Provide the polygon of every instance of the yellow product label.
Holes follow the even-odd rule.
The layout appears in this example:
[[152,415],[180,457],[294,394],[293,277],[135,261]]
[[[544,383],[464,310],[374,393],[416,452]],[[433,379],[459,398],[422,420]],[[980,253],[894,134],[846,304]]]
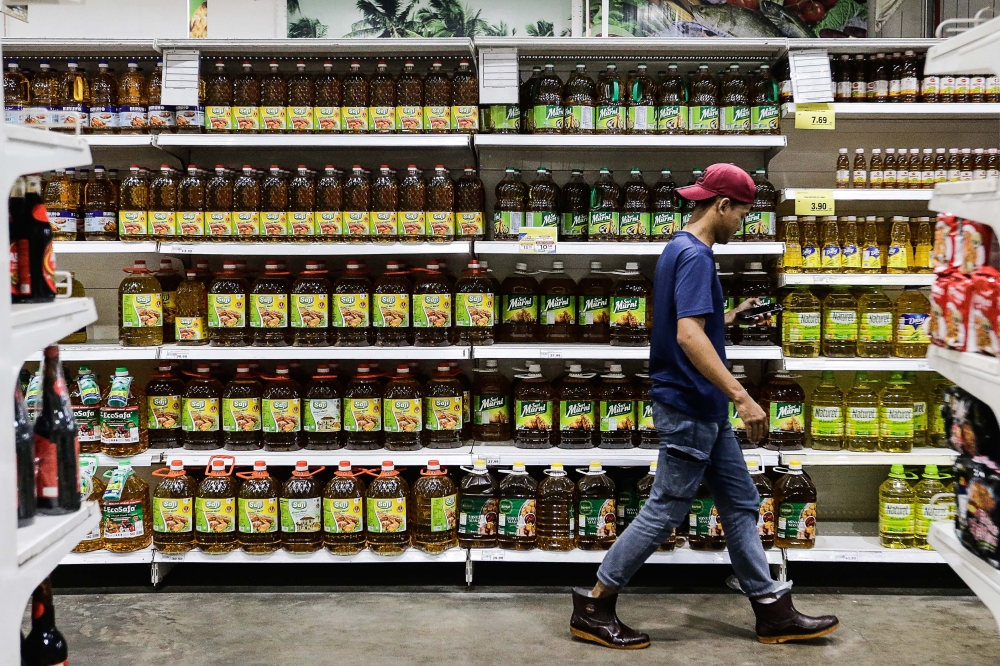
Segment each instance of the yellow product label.
[[397,215],[396,211],[377,211],[370,214],[373,230],[376,235],[383,236],[395,236],[398,234]]
[[262,431],[268,433],[286,433],[297,432],[301,430],[301,402],[299,398],[283,399],[276,399],[262,398]]
[[349,432],[379,432],[382,427],[382,421],[381,412],[382,400],[378,398],[346,398],[344,402],[344,431]]
[[833,194],[833,190],[827,189],[796,189],[795,210],[795,215],[823,215],[827,216],[835,214],[835,203]]
[[424,236],[426,232],[425,212],[421,211],[414,211],[412,212],[398,212],[398,218],[399,236]]
[[821,264],[820,254],[815,246],[804,246],[801,251],[801,264],[805,270],[805,268],[820,268]]
[[372,297],[374,302],[373,315],[373,325],[377,328],[408,328],[410,324],[410,296],[406,294],[374,294]]
[[122,294],[122,315],[120,325],[124,328],[159,327],[163,326],[163,314],[162,295],[158,293],[146,293],[142,294]]
[[339,236],[343,234],[342,213],[339,211],[317,211],[314,216],[315,223],[319,234],[323,236]]
[[119,220],[119,231],[120,235],[144,235],[149,233],[148,228],[147,214],[146,211],[134,211],[120,210],[118,218]]
[[282,106],[260,106],[260,125],[262,130],[276,132],[284,131],[287,127],[286,118],[286,107]]
[[908,269],[907,253],[902,246],[894,244],[890,246],[888,250],[887,267],[897,269]]
[[479,127],[479,111],[478,106],[459,106],[453,105],[451,108],[451,129],[465,132],[476,131]]
[[156,497],[152,498],[153,506],[153,526],[154,532],[175,534],[192,532],[194,528],[192,510],[193,498],[165,498]]
[[260,111],[258,106],[234,106],[232,109],[232,115],[233,129],[242,132],[252,132],[260,129]]
[[417,106],[396,106],[396,126],[398,130],[411,132],[422,130],[424,126],[423,115],[423,107]]
[[348,211],[343,214],[346,227],[346,234],[353,236],[367,236],[371,235],[370,215],[368,211]]
[[208,236],[232,236],[236,234],[234,225],[231,212],[227,211],[215,211],[206,213],[206,224]]
[[177,310],[176,299],[176,291],[166,291],[162,293],[162,302],[164,321],[164,325],[173,325]]
[[153,234],[160,236],[173,236],[177,235],[177,230],[175,213],[171,211],[149,211],[149,226]]
[[178,341],[194,341],[207,339],[207,324],[206,317],[201,316],[195,317],[181,317],[179,316],[175,318],[175,336]]
[[158,396],[147,396],[147,428],[152,429],[173,429],[181,426],[181,395],[160,395]]
[[341,131],[341,107],[336,107],[317,106],[313,108],[313,127],[314,131],[325,132],[337,132]]
[[369,294],[334,294],[332,301],[332,326],[343,328],[367,328],[370,324]]
[[220,431],[220,410],[219,398],[195,398],[183,397],[182,402],[182,429],[187,432],[207,432]]
[[288,313],[287,294],[250,294],[250,328],[268,328],[273,329],[286,328],[288,324]]
[[314,213],[310,211],[308,212],[290,212],[287,214],[290,231],[290,235],[299,237],[306,236],[316,236],[315,220]]
[[418,432],[422,431],[422,407],[420,399],[384,398],[383,405],[384,431],[393,433]]
[[367,505],[367,528],[369,533],[404,533],[407,527],[406,518],[406,498],[375,498],[369,497],[366,499]]
[[279,212],[262,212],[262,219],[263,235],[269,237],[285,236],[289,235],[287,214],[283,211]]
[[314,124],[313,119],[313,107],[303,106],[288,106],[286,109],[286,119],[287,129],[296,132],[304,132],[313,129]]
[[296,328],[309,328],[313,329],[326,328],[329,324],[328,294],[291,294],[291,327]]
[[458,234],[464,236],[483,236],[485,232],[482,212],[460,212],[455,214]]
[[369,130],[368,107],[341,107],[341,124],[343,131],[350,132],[365,132]]
[[818,130],[836,130],[835,114],[832,103],[813,103],[811,104],[797,104],[795,114],[795,129]]
[[364,528],[363,498],[351,498],[337,499],[323,498],[323,523],[324,531],[331,533],[355,533],[362,532]]
[[180,234],[185,237],[201,237],[205,235],[205,220],[203,212],[180,212],[176,214]]
[[245,294],[208,294],[208,328],[246,328]]
[[215,131],[223,131],[233,129],[232,107],[228,106],[206,106],[204,111],[205,125],[206,130],[210,132]]
[[237,212],[233,213],[235,227],[237,235],[244,236],[261,236],[261,224],[260,213],[255,211],[248,211],[246,212]]
[[369,116],[369,126],[372,131],[383,132],[391,132],[397,129],[395,113],[395,107],[384,107],[374,106],[369,108],[368,114]]
[[197,532],[206,533],[227,533],[236,531],[236,499],[231,497],[227,498],[209,498],[195,497],[195,523]]
[[270,533],[278,531],[278,498],[264,498],[254,499],[242,497],[238,499],[239,509],[238,525],[240,533]]
[[431,237],[441,237],[454,236],[455,228],[454,213],[449,211],[447,212],[430,212],[426,213],[427,235]]
[[427,430],[461,430],[463,423],[463,402],[461,397],[424,397],[424,410]]
[[432,131],[446,131],[451,130],[450,107],[446,106],[424,106],[423,116],[424,118],[424,129]]

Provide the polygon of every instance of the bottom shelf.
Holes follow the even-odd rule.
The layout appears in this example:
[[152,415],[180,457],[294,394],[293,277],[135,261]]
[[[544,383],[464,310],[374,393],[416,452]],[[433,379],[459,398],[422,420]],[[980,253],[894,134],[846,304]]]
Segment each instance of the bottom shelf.
[[[470,559],[474,562],[539,562],[562,563],[600,563],[608,551],[600,550],[593,551],[577,550],[560,552],[546,551],[537,549],[528,551],[515,551],[496,548],[470,549]],[[656,552],[647,560],[646,564],[731,564],[728,551],[697,551],[685,546],[669,552]],[[769,565],[782,565],[782,552],[776,549],[765,551]]]
[[955,532],[953,524],[948,523],[939,523],[931,526],[929,539],[946,562],[963,580],[989,609],[1000,627],[1000,570],[995,569],[963,546]]
[[819,532],[814,547],[810,549],[799,548],[785,549],[786,562],[811,562],[822,563],[843,562],[921,564],[943,564],[944,560],[939,553],[932,550],[924,550],[916,548],[895,549],[882,547],[879,542],[877,524],[872,522],[851,522],[821,521],[818,525]]

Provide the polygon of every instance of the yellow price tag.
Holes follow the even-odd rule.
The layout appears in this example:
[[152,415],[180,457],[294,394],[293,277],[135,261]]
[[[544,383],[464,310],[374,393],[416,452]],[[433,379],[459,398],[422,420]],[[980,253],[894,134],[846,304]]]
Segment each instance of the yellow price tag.
[[519,253],[542,254],[554,254],[556,245],[557,231],[554,227],[530,228],[521,227],[519,234]]
[[795,215],[806,215],[829,216],[835,214],[835,203],[832,189],[800,189],[796,190],[795,209]]
[[835,114],[832,103],[812,103],[810,104],[796,104],[795,119],[795,129],[820,130],[835,130]]

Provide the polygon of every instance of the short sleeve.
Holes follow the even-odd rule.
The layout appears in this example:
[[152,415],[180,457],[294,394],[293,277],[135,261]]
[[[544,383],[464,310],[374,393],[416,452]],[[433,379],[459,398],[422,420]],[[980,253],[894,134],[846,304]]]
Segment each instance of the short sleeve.
[[713,258],[692,248],[682,253],[676,265],[676,273],[674,285],[675,290],[674,297],[676,305],[677,318],[704,316],[714,312],[712,293],[712,287],[715,276],[715,268]]

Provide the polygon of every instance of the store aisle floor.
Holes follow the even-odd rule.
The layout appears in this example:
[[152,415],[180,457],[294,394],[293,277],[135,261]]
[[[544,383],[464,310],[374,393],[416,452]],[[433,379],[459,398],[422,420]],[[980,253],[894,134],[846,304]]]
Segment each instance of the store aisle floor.
[[652,635],[653,647],[640,651],[613,651],[572,640],[568,631],[570,597],[556,593],[338,592],[332,593],[170,593],[56,596],[56,620],[67,639],[73,664],[183,664],[211,666],[427,664],[445,666],[536,664],[642,666],[648,664],[835,666],[903,665],[968,666],[1000,664],[1000,645],[996,625],[987,609],[972,596],[799,595],[796,603],[805,612],[834,612],[843,624],[836,633],[811,645],[764,646],[754,640],[750,607],[740,596],[728,594],[633,594],[623,597],[620,611],[626,621]]

